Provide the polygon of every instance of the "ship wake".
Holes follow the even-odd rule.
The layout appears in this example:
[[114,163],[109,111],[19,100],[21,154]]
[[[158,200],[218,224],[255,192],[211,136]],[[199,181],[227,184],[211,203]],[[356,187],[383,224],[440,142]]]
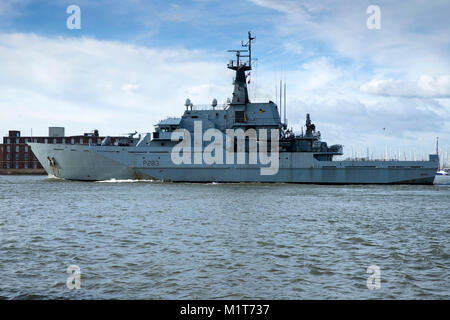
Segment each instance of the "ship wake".
[[52,174],[48,174],[47,179],[52,180],[65,180],[64,178],[58,177]]
[[119,179],[111,178],[113,179],[97,181],[95,182],[102,183],[142,183],[157,182],[157,180],[147,179]]

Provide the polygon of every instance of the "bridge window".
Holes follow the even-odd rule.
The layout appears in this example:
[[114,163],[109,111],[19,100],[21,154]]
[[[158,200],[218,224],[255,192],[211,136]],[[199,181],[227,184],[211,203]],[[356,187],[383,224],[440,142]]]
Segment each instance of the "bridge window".
[[245,112],[243,111],[235,111],[235,122],[245,122]]

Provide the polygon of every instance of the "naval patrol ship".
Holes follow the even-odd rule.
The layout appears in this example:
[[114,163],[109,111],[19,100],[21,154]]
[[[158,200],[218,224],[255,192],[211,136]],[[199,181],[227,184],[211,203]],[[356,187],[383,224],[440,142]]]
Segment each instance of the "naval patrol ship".
[[333,157],[343,155],[343,145],[329,145],[321,139],[321,135],[307,113],[304,133],[297,134],[287,128],[286,119],[281,120],[282,106],[272,102],[250,103],[247,86],[246,72],[252,70],[252,42],[255,38],[248,32],[248,38],[239,50],[231,50],[237,57],[228,63],[228,68],[235,72],[233,96],[223,105],[218,105],[216,99],[207,107],[194,105],[187,98],[184,113],[180,118],[170,118],[160,121],[155,127],[154,132],[143,135],[130,134],[113,145],[107,136],[100,144],[80,145],[61,145],[37,143],[29,143],[33,152],[48,173],[59,178],[91,181],[117,179],[150,179],[175,182],[255,182],[333,184],[433,184],[439,162],[438,155],[429,155],[429,161],[372,161],[334,160]]

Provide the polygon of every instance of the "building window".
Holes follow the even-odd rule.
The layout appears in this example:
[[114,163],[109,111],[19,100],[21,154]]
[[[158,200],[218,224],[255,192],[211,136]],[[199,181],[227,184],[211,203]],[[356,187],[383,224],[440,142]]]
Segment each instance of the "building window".
[[19,150],[19,146],[16,146],[16,151],[18,154]]
[[25,152],[28,152],[28,146],[25,146]]
[[25,154],[24,156],[24,160],[26,160],[27,161],[29,157],[28,158],[28,154]]
[[89,144],[92,144],[92,140],[93,139],[89,138]]
[[8,144],[7,148],[7,152],[10,152],[10,146]]
[[10,164],[8,162],[6,165],[6,168],[10,169],[8,168],[10,168]]
[[80,138],[80,144],[81,144],[85,143],[83,142],[83,138]]
[[11,140],[9,139],[7,139],[7,144],[10,144],[11,142]]
[[36,143],[39,141],[35,138],[34,141]]
[[19,154],[16,154],[15,157],[16,160],[19,160]]
[[10,158],[10,154],[7,154],[7,159],[9,162]]
[[37,168],[37,164],[35,162],[33,166],[34,168],[35,170]]
[[48,139],[46,137],[44,141],[45,143],[46,145],[48,143]]
[[101,140],[100,137],[97,141],[98,144],[101,144]]
[[28,168],[28,164],[26,162],[24,165],[25,170],[26,169]]
[[56,144],[57,143],[57,139],[55,137],[53,140],[53,144]]
[[74,144],[75,142],[73,137],[71,140],[71,144]]
[[15,165],[16,170],[17,169],[19,168],[19,164],[17,162]]
[[62,140],[62,144],[66,144],[66,140],[63,138]]
[[16,144],[19,144],[19,139],[16,139]]

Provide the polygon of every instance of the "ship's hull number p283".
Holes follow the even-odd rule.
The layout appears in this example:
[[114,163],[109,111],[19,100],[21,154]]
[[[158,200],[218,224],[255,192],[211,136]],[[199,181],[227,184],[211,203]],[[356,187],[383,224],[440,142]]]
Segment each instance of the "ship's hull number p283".
[[160,165],[158,160],[143,160],[143,166],[146,167],[153,167],[158,166]]

